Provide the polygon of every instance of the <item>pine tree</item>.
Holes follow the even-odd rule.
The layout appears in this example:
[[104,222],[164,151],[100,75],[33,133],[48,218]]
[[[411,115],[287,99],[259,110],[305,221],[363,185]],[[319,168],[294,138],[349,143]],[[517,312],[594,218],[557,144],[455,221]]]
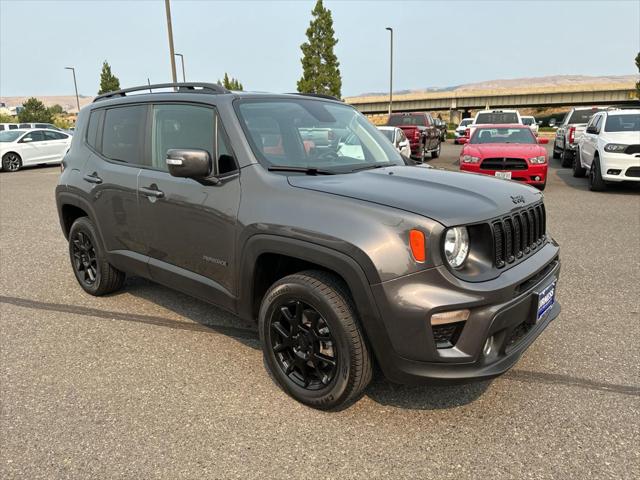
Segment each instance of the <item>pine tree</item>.
[[103,63],[102,69],[100,77],[100,89],[98,94],[102,94],[118,90],[120,89],[120,84],[119,80],[116,76],[112,74],[110,66],[106,60]]
[[338,41],[335,36],[331,11],[324,7],[322,0],[318,0],[312,12],[312,19],[306,33],[308,40],[300,46],[303,56],[301,60],[303,74],[297,85],[298,91],[302,93],[313,93],[331,95],[340,98],[342,81],[337,58],[334,52],[334,48]]
[[242,91],[243,87],[242,83],[238,79],[231,77],[231,79],[226,71],[222,81],[218,80],[218,84],[225,87],[229,90]]

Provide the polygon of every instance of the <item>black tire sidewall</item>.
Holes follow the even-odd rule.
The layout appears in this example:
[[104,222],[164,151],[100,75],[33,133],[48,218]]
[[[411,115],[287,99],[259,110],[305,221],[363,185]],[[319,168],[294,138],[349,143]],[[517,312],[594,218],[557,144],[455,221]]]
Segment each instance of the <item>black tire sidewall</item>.
[[[17,153],[11,152],[7,152],[0,160],[0,169],[11,173],[19,171],[22,167],[23,166],[21,157]],[[15,170],[11,170],[7,168],[5,168],[5,160],[9,155],[13,155],[17,156],[19,163],[19,167]]]
[[[342,323],[330,304],[321,293],[300,282],[290,279],[290,281],[276,284],[266,295],[261,307],[259,317],[259,331],[265,362],[269,369],[272,376],[285,392],[302,403],[317,408],[329,409],[341,403],[348,395],[352,357],[351,352],[352,346],[349,341]],[[338,371],[327,387],[317,390],[307,390],[297,385],[286,376],[279,365],[271,346],[271,338],[270,323],[276,309],[289,300],[299,299],[316,309],[322,316],[326,322],[337,347]]]
[[[69,254],[73,272],[80,286],[89,294],[96,295],[100,288],[102,278],[104,258],[104,253],[98,238],[95,227],[91,221],[86,217],[79,217],[73,224],[69,232]],[[80,276],[75,267],[72,246],[72,240],[77,232],[81,232],[89,236],[96,254],[96,280],[90,285],[86,284]]]

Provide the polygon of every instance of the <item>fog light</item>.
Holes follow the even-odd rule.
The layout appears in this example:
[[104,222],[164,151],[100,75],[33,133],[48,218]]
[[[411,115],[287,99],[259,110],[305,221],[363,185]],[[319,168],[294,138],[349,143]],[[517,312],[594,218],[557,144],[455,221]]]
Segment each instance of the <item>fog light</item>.
[[536,181],[540,181],[540,177],[539,176],[535,176],[534,179]]
[[608,171],[607,169],[607,174],[612,175],[619,175],[621,171],[620,169],[609,169]]
[[488,356],[492,353],[494,346],[494,336],[490,336],[486,341],[483,348],[483,352],[484,356]]
[[468,309],[453,311],[437,313],[431,316],[431,325],[440,325],[465,321],[468,319],[470,312]]

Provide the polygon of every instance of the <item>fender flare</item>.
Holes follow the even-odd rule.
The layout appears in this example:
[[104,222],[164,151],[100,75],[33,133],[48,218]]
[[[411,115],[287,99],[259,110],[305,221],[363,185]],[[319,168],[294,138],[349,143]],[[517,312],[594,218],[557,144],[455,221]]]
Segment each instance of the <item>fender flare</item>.
[[393,350],[385,326],[381,320],[379,311],[364,270],[353,258],[339,251],[313,243],[287,237],[267,234],[256,234],[247,240],[240,256],[242,260],[238,270],[239,282],[237,312],[241,318],[255,321],[252,314],[255,271],[257,260],[260,255],[267,253],[284,255],[313,263],[332,271],[341,276],[350,290],[357,309],[361,324],[377,358],[385,358],[385,353]]
[[94,210],[89,202],[81,197],[68,191],[58,191],[56,196],[60,225],[65,237],[68,241],[68,233],[64,222],[63,209],[64,206],[69,205],[79,208],[86,212],[88,217],[93,223],[99,235],[103,248],[105,244],[102,232],[99,224],[96,220],[96,216]]

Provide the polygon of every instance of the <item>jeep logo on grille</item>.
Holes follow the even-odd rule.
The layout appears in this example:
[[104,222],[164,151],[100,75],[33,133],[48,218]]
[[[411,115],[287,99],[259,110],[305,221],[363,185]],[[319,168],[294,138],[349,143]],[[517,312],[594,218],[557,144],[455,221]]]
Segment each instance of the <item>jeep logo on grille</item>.
[[514,204],[518,204],[520,203],[524,204],[525,202],[525,200],[523,196],[521,195],[514,195],[516,196],[511,196],[512,201]]

